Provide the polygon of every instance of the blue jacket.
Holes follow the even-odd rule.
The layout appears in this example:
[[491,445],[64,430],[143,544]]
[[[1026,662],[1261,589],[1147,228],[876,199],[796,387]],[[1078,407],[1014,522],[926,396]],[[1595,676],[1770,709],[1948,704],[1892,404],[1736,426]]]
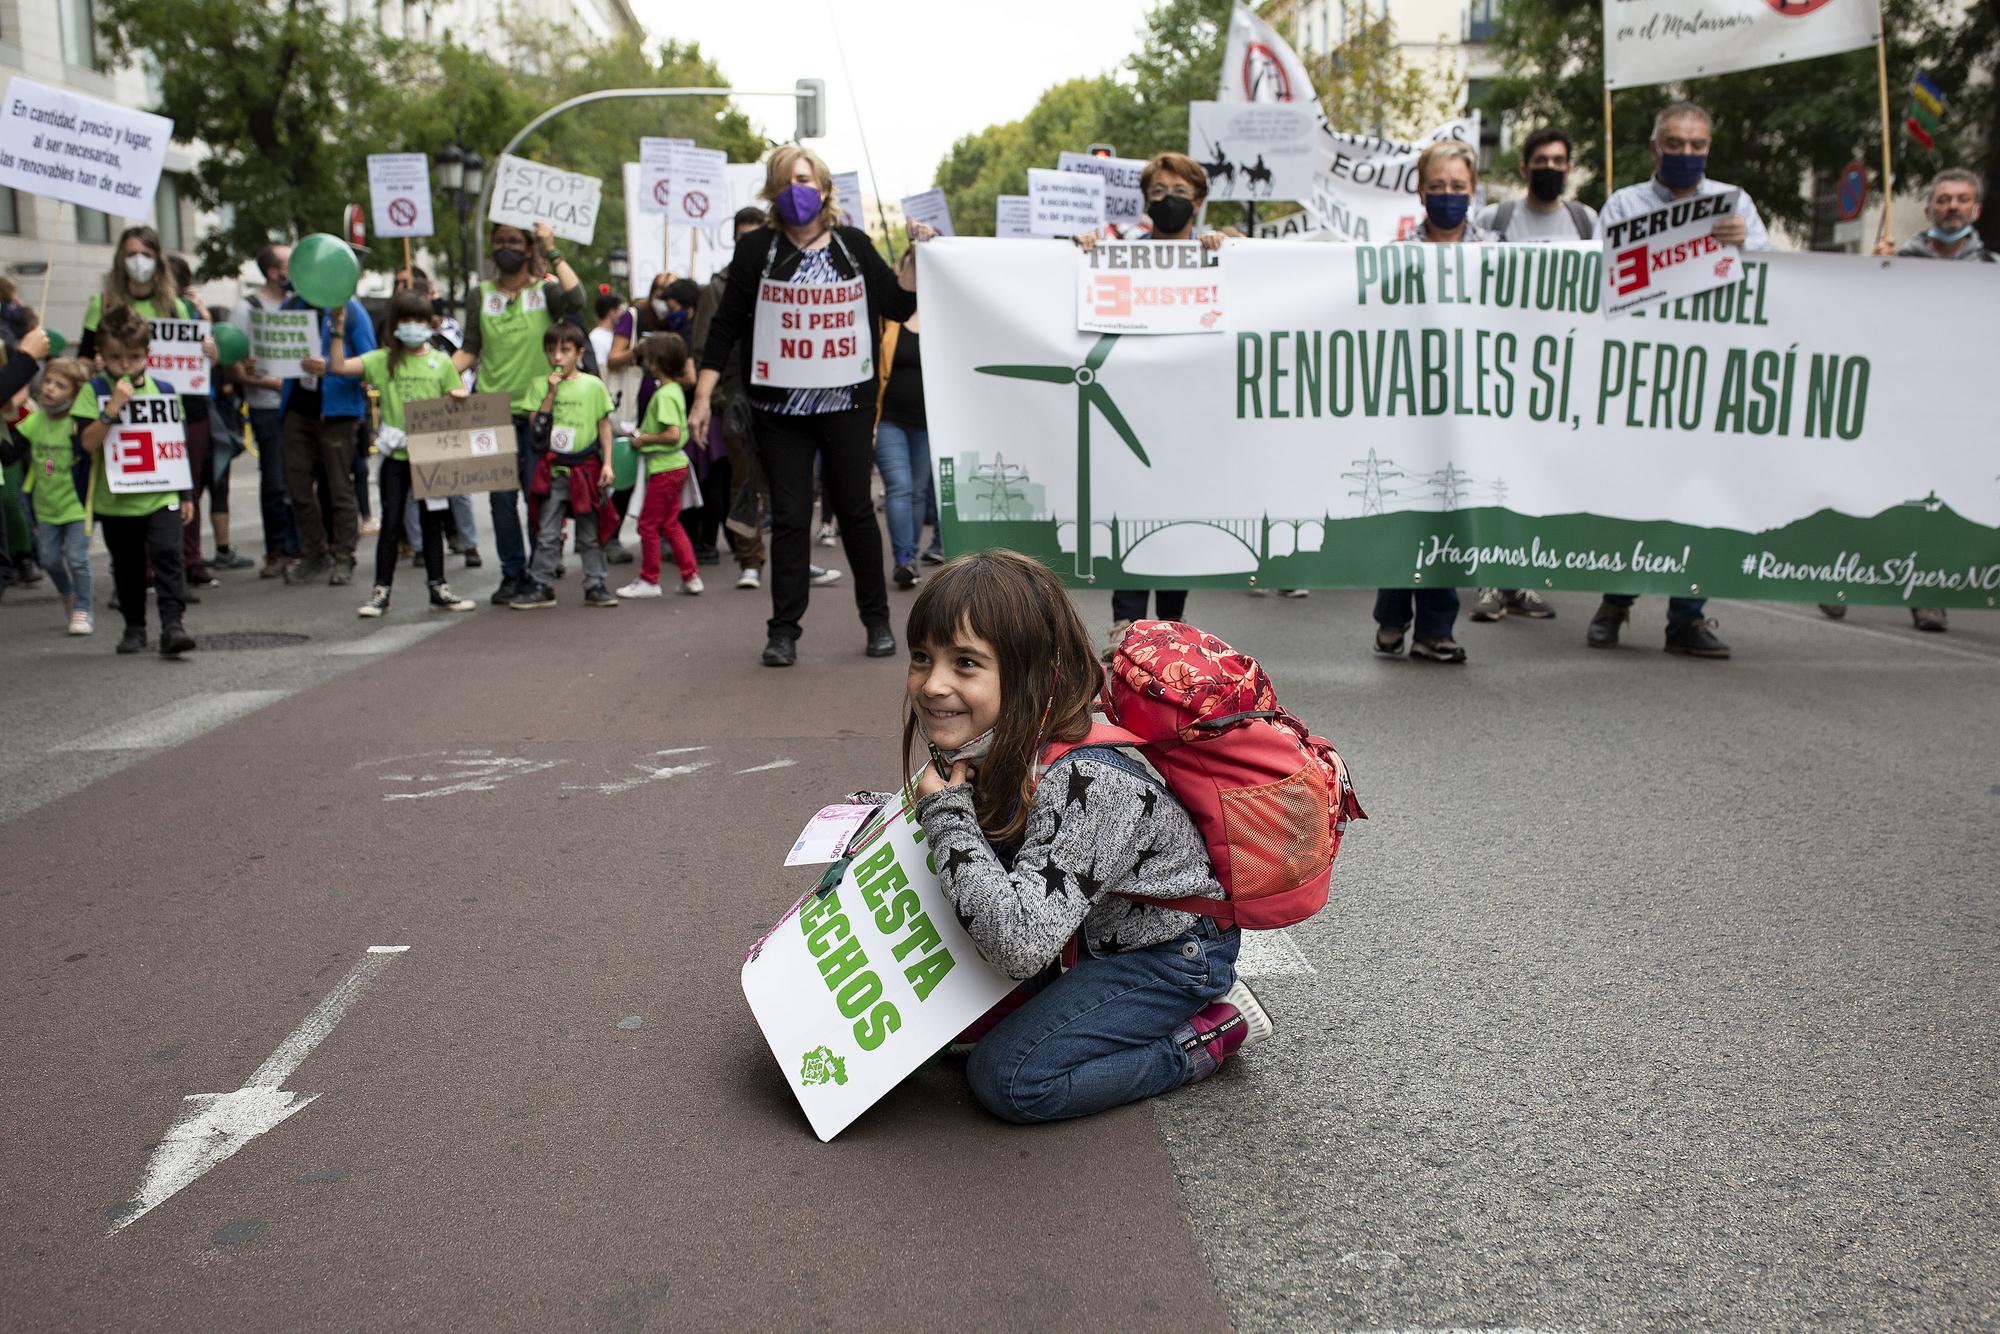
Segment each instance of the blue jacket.
[[[322,418],[364,418],[367,410],[366,398],[361,377],[322,376]],[[345,349],[349,356],[357,357],[378,347],[371,320],[358,300],[351,298],[346,304]],[[322,310],[320,320],[323,355],[331,340],[331,318]],[[281,416],[285,410],[295,382],[289,379],[283,382],[280,405]],[[291,310],[308,308],[300,297],[293,295],[286,300],[280,309]]]

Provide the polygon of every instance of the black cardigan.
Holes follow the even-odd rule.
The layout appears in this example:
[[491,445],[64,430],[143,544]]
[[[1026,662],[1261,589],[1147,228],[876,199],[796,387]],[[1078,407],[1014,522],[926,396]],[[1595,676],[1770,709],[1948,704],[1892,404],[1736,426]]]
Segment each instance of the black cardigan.
[[[751,367],[756,296],[774,237],[778,249],[772,273],[789,275],[800,252],[781,230],[762,229],[741,237],[728,267],[728,282],[699,353],[702,368],[720,370],[734,354],[752,403],[767,406],[783,402],[788,390],[752,384]],[[865,281],[871,340],[871,363],[879,363],[881,323],[886,319],[905,323],[917,311],[916,294],[901,288],[895,271],[882,259],[863,230],[837,225],[833,230],[859,265]],[[854,386],[856,407],[871,405],[877,377],[872,375]],[[847,280],[856,276],[830,241],[829,248],[834,268]]]

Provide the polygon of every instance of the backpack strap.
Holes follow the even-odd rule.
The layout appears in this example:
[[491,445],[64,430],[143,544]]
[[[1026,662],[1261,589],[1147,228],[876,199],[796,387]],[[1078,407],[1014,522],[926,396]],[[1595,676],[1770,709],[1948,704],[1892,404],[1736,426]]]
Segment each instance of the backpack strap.
[[1591,218],[1580,203],[1572,199],[1566,199],[1564,203],[1580,239],[1589,240],[1593,237],[1594,227]]
[[1051,769],[1079,749],[1087,748],[1103,750],[1108,754],[1116,754],[1115,747],[1137,747],[1144,744],[1141,738],[1127,730],[1107,724],[1092,724],[1084,738],[1073,742],[1056,741],[1045,745],[1042,752],[1042,762],[1045,769]]
[[1515,212],[1517,201],[1510,199],[1498,203],[1491,231],[1505,239]]

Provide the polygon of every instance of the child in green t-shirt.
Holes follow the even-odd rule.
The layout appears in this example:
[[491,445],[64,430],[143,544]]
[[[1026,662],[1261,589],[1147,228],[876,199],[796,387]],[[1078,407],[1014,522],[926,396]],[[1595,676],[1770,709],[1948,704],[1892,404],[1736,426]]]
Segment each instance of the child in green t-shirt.
[[553,584],[566,522],[574,520],[577,548],[583,568],[585,604],[596,608],[619,605],[607,586],[608,566],[599,533],[613,531],[609,462],[613,439],[611,398],[602,381],[578,368],[587,342],[581,328],[561,321],[548,327],[543,346],[551,368],[543,401],[533,418],[532,433],[541,452],[530,488],[531,512],[535,514],[536,543],[525,587],[508,605],[516,609],[537,609],[556,605]]
[[633,440],[644,467],[644,494],[638,527],[641,544],[641,569],[638,579],[619,591],[621,597],[660,597],[661,536],[670,542],[684,594],[697,595],[703,591],[693,547],[679,519],[682,492],[688,473],[685,391],[693,375],[686,342],[676,333],[660,333],[647,336],[639,346],[640,361],[658,384]]
[[78,484],[87,487],[88,459],[77,446],[78,420],[72,416],[73,404],[89,384],[90,369],[79,359],[61,358],[50,361],[43,370],[35,410],[12,427],[19,453],[26,455],[24,490],[29,504],[39,559],[64,602],[70,635],[88,635],[94,632],[93,582],[90,561],[90,523]]

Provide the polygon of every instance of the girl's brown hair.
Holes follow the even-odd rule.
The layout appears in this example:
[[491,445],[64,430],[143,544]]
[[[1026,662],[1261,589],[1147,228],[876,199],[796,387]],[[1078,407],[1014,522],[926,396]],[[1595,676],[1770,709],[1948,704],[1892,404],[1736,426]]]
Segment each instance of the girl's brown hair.
[[684,374],[690,355],[686,342],[679,334],[668,332],[647,334],[639,343],[638,355],[644,369],[662,384],[679,381]]
[[[1091,707],[1101,684],[1101,672],[1088,632],[1058,579],[1046,566],[1010,550],[995,549],[956,558],[928,578],[909,613],[905,640],[914,649],[943,650],[969,633],[994,647],[1001,686],[1000,712],[990,752],[980,763],[974,785],[976,815],[988,841],[1007,842],[1019,837],[1027,822],[1039,747],[1051,741],[1080,741],[1089,728]],[[905,772],[921,729],[918,714],[906,698],[902,748]]]
[[422,355],[430,350],[427,345],[411,349],[395,336],[395,330],[400,323],[409,322],[430,325],[434,314],[431,301],[426,288],[411,286],[395,291],[388,304],[383,324],[387,336],[389,373],[393,375],[408,357]]

